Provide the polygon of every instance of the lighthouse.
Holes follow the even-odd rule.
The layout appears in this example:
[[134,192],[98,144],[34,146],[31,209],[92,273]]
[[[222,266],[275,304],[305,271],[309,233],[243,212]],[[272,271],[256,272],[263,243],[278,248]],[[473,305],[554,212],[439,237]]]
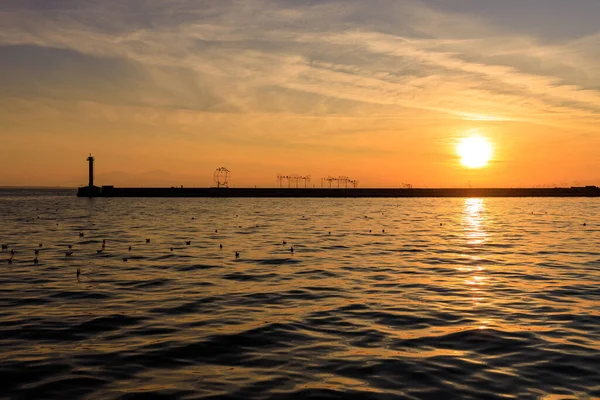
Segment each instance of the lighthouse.
[[87,157],[87,160],[89,164],[89,185],[88,185],[90,188],[94,186],[94,157],[93,157],[90,152],[88,159]]
[[89,171],[89,179],[88,186],[84,186],[79,188],[77,194],[78,197],[97,197],[101,196],[101,188],[94,186],[94,163],[95,159],[90,153],[86,160],[88,161]]

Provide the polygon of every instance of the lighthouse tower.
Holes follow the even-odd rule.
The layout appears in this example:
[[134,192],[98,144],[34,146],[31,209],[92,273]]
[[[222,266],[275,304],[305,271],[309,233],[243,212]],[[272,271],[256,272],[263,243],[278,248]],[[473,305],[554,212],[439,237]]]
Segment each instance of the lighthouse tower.
[[94,158],[90,153],[89,156],[87,159],[87,160],[89,164],[89,183],[88,185],[90,188],[94,186]]
[[101,188],[94,185],[94,163],[95,159],[90,153],[87,159],[89,168],[89,179],[88,186],[78,187],[77,197],[97,197],[101,196]]

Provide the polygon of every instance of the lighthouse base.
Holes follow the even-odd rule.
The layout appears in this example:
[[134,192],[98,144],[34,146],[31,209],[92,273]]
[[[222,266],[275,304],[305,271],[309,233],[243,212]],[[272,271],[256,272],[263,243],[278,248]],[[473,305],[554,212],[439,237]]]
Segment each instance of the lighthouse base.
[[99,197],[101,194],[101,188],[97,186],[84,186],[86,187],[81,187],[78,189],[77,196],[80,197]]

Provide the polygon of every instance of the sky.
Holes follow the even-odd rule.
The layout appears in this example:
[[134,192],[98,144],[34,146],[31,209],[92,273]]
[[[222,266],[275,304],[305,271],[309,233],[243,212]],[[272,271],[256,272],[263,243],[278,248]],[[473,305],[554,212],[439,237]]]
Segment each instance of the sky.
[[[397,187],[408,183],[416,187],[495,187],[600,185],[600,0],[87,0],[2,0],[0,8],[0,186],[22,185],[75,186],[87,184],[87,154],[96,157],[96,184],[140,186],[211,186],[214,169],[224,166],[231,170],[230,187],[277,186],[276,174],[312,175],[312,184],[319,186],[321,177],[345,175],[359,181],[361,187]],[[472,169],[462,166],[456,148],[462,138],[481,135],[493,145],[493,156],[486,168]]]

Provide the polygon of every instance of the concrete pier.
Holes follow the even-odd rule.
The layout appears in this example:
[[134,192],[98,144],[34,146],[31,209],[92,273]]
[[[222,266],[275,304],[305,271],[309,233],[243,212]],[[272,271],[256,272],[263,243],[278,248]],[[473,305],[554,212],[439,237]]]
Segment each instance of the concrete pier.
[[328,188],[179,188],[119,188],[111,186],[100,187],[80,187],[77,196],[82,197],[210,197],[253,198],[397,198],[420,197],[426,198],[461,197],[600,197],[600,188],[593,186],[577,188],[440,188],[342,188],[338,189]]

